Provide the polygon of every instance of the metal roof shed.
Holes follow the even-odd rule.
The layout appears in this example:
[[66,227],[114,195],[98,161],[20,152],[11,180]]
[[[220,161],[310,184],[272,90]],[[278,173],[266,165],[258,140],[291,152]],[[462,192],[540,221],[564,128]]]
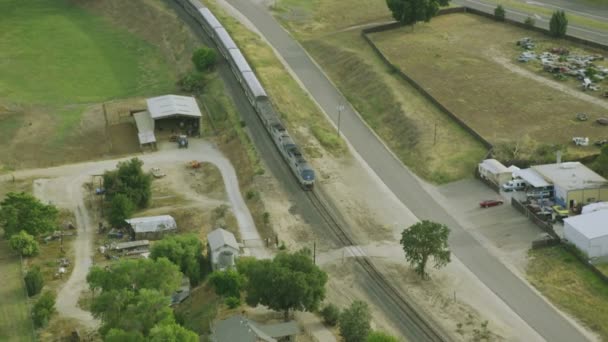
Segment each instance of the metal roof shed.
[[207,235],[208,242],[208,251],[211,265],[213,270],[221,270],[228,269],[234,266],[236,258],[239,256],[239,247],[233,234],[219,227]]
[[215,28],[215,31],[218,38],[225,49],[229,50],[238,48],[226,30],[222,27],[218,28]]
[[564,219],[564,237],[582,251],[590,258],[608,256],[608,210],[600,210],[587,214],[571,217]]
[[223,27],[221,24],[213,14],[208,8],[200,8],[199,11],[203,17],[210,27],[214,29]]
[[160,97],[149,98],[146,100],[149,114],[151,118],[155,120],[179,116],[184,116],[196,118],[200,118],[202,115],[194,97],[173,95],[158,96]]
[[230,49],[229,52],[233,60],[239,71],[243,72],[248,71],[252,71],[250,66],[244,57],[239,49],[238,48],[236,49]]
[[133,117],[135,121],[138,132],[138,138],[141,145],[148,144],[156,142],[154,131],[155,126],[154,121],[147,110],[142,112],[134,113]]
[[163,234],[177,231],[177,226],[173,217],[169,215],[160,215],[162,216],[145,217],[135,218],[124,220],[129,226],[132,231],[132,237],[139,239],[154,239],[161,238]]
[[211,232],[208,236],[208,243],[212,251],[217,250],[222,247],[227,246],[231,247],[237,250],[239,249],[239,247],[235,237],[233,234],[221,228],[217,228]]
[[250,72],[243,72],[242,74],[244,79],[248,86],[248,87],[253,93],[254,98],[263,97],[267,97],[267,95],[264,89],[253,72],[249,71]]
[[514,171],[513,174],[514,177],[519,177],[535,188],[544,188],[552,185],[546,181],[543,177],[534,170],[530,168],[522,169]]

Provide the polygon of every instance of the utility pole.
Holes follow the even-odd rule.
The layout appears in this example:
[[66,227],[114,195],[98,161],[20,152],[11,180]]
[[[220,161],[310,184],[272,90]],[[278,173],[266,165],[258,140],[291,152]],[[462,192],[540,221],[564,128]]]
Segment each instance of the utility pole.
[[316,264],[316,241],[314,241],[313,244],[313,264],[317,265]]
[[340,136],[340,129],[341,117],[341,113],[344,109],[345,108],[344,105],[340,104],[337,106],[338,114],[338,118],[337,127],[338,131],[337,132],[339,138]]

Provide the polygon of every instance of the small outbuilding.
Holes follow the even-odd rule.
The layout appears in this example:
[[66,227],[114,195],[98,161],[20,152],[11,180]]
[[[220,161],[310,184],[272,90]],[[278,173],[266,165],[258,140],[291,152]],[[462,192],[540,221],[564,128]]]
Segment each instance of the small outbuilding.
[[487,159],[478,164],[478,171],[480,176],[499,186],[511,180],[512,176],[512,170],[508,168],[497,160],[495,159]]
[[211,265],[213,270],[224,270],[235,266],[235,262],[239,255],[239,246],[234,235],[231,233],[221,228],[217,228],[208,234],[208,251],[210,258]]
[[241,315],[236,315],[229,318],[216,322],[212,328],[211,341],[216,342],[233,342],[237,341],[242,342],[288,342],[295,341],[296,336],[300,333],[300,329],[295,321],[272,324],[260,324],[252,321]]
[[175,233],[177,230],[177,226],[173,217],[169,215],[164,215],[160,216],[146,217],[134,218],[125,220],[132,239],[139,240],[154,240],[161,239],[165,234]]
[[564,219],[564,238],[572,243],[590,258],[604,257],[608,256],[608,210],[600,210],[588,214],[571,217]]

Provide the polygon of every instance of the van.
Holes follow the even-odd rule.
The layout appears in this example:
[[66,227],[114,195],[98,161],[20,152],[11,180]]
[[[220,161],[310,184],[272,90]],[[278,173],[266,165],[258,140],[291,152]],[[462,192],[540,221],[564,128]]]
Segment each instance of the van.
[[513,179],[502,185],[502,189],[505,191],[512,191],[523,190],[527,185],[527,183],[522,179]]

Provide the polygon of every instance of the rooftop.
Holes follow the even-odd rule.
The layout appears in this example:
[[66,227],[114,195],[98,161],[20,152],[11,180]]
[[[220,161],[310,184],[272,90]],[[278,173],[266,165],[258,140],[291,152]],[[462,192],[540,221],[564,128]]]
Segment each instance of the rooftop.
[[213,251],[226,245],[232,247],[237,250],[239,250],[239,247],[234,235],[231,233],[221,228],[217,228],[208,234],[208,242],[211,250]]
[[133,116],[134,117],[138,132],[138,137],[140,144],[144,144],[156,142],[154,131],[154,121],[151,117],[149,111],[144,111],[142,112],[134,113]]
[[141,247],[145,247],[149,246],[149,241],[147,240],[135,240],[137,241],[133,241],[117,243],[114,247],[114,249],[119,250],[132,248]]
[[163,215],[161,216],[146,217],[134,218],[125,220],[133,229],[137,233],[153,232],[160,231],[173,230],[177,229],[176,223],[173,217],[169,215]]
[[579,162],[565,162],[563,163],[532,166],[532,168],[546,179],[563,189],[568,190],[572,190],[592,188],[596,188],[603,185],[608,186],[608,181],[596,173]]
[[495,159],[485,159],[487,160],[483,160],[481,164],[487,169],[493,173],[493,174],[504,173],[509,172],[509,169],[497,160]]
[[151,118],[155,120],[169,117],[180,116],[201,117],[201,113],[194,97],[173,95],[158,96],[160,97],[149,98],[146,100],[149,114]]
[[214,325],[214,329],[212,337],[212,341],[219,342],[231,342],[235,341],[244,342],[257,342],[261,341],[268,342],[274,342],[283,337],[296,335],[300,333],[297,323],[293,321],[283,323],[264,325],[256,323],[240,315],[236,315],[227,319],[219,321]]
[[583,235],[588,239],[593,239],[599,237],[608,235],[608,210],[599,210],[591,213],[575,216],[564,219],[564,222],[568,224]]
[[521,178],[533,187],[538,188],[547,187],[552,185],[546,181],[543,177],[534,170],[530,168],[526,169],[521,169],[513,171],[513,176]]

